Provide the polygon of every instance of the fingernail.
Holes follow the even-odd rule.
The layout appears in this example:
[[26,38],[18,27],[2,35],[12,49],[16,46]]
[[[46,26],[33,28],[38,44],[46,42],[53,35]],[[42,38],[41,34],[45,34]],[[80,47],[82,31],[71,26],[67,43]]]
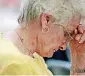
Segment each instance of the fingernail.
[[83,30],[80,32],[83,33]]
[[79,37],[74,38],[78,41],[79,41]]

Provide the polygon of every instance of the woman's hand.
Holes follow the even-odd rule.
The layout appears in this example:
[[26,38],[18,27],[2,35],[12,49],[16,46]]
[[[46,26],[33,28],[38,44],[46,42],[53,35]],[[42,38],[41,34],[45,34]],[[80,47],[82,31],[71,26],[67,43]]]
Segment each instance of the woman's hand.
[[80,75],[85,74],[85,72],[83,71],[85,68],[85,26],[79,25],[77,29],[75,29],[75,39],[74,39],[71,41],[70,42],[71,58],[72,68],[71,66],[72,70],[71,68],[71,74],[80,74],[78,75],[82,74]]
[[85,25],[83,26],[84,25],[79,25],[77,29],[75,29],[75,35],[76,33],[75,40],[76,40],[80,43],[81,43],[85,42]]

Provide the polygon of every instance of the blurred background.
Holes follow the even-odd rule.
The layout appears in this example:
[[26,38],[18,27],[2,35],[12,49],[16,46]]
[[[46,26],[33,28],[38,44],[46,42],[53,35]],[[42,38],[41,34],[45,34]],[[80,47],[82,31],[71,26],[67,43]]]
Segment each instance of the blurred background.
[[[18,22],[17,21],[19,13],[20,4],[21,0],[0,0],[0,32],[1,32],[5,33],[14,29],[18,26]],[[53,57],[49,58],[44,58],[46,62],[48,67],[52,72],[54,75],[63,75],[61,76],[65,75],[69,75],[70,73],[70,65],[71,67],[70,60],[70,54],[68,46],[67,49],[64,51],[62,51],[58,50],[58,51],[54,53]]]
[[21,0],[0,0],[0,32],[6,32],[12,30],[16,28],[18,24],[17,20],[19,13],[19,9]]

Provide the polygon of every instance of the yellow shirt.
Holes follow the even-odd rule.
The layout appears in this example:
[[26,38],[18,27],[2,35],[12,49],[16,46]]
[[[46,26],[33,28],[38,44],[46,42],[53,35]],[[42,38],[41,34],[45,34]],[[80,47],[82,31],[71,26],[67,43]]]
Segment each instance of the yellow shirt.
[[46,65],[42,57],[40,56],[36,53],[32,54],[34,55],[34,58],[31,57],[23,54],[19,52],[18,48],[16,47],[15,46],[12,42],[5,39],[1,36],[1,33],[0,36],[0,74],[3,75],[52,75],[52,73],[48,70]]

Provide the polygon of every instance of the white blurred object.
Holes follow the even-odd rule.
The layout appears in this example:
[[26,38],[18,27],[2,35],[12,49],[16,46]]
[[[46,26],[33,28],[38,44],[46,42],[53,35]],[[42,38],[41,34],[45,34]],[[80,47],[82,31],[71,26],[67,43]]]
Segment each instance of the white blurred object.
[[0,32],[6,32],[10,31],[14,29],[18,26],[18,22],[17,21],[19,11],[20,1],[22,0],[0,0]]
[[0,13],[0,32],[7,32],[14,29],[18,26],[17,17],[18,19],[18,13],[14,13],[11,11],[6,11],[6,8],[3,12],[3,9]]

